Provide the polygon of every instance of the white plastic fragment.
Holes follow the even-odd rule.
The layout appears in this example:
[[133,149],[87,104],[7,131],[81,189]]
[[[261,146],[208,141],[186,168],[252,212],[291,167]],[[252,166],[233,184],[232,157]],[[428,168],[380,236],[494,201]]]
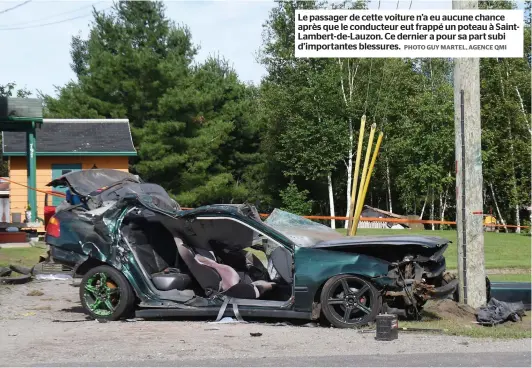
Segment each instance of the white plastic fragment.
[[235,323],[239,323],[241,322],[237,320],[232,318],[233,317],[225,317],[220,320],[221,321],[215,322],[209,322],[207,323],[214,324],[220,324]]
[[35,279],[42,280],[68,280],[72,279],[72,276],[71,275],[63,274],[37,274],[39,275],[35,275]]

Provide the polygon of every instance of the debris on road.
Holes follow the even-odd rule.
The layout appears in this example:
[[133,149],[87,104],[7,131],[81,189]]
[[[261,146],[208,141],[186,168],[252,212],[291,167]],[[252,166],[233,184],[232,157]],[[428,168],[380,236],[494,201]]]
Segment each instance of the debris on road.
[[31,275],[32,273],[32,268],[30,268],[18,265],[10,265],[9,268],[14,272],[24,275]]
[[258,337],[262,336],[262,333],[256,332],[250,332],[250,336],[254,337]]
[[243,321],[240,321],[231,317],[225,317],[218,321],[210,322],[208,323],[213,324],[219,324],[236,323],[243,323]]
[[[40,280],[65,280],[72,279],[72,275],[68,273],[61,273],[61,265],[48,262],[40,262],[30,268],[19,265],[10,265],[7,267],[0,267],[0,284],[25,284],[33,279]],[[59,266],[59,272],[50,273],[50,271],[57,269]]]
[[67,280],[72,279],[72,276],[71,275],[63,274],[39,274],[35,276],[35,279],[40,280]]
[[12,276],[0,277],[0,284],[22,284],[27,282],[31,280],[31,275],[22,275],[18,276]]

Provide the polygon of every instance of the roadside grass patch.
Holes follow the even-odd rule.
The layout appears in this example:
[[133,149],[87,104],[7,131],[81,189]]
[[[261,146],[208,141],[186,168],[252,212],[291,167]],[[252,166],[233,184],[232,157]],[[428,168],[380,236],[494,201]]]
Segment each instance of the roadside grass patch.
[[494,326],[481,326],[470,320],[429,319],[424,321],[415,322],[411,321],[400,321],[399,327],[426,329],[442,329],[444,334],[458,336],[466,336],[478,338],[516,339],[525,338],[532,338],[532,333],[530,326],[532,321],[530,315],[526,315],[521,322],[507,322],[503,324]]
[[443,334],[459,336],[466,336],[480,338],[493,338],[508,339],[531,338],[532,336],[530,311],[526,311],[522,321],[516,322],[509,321],[495,326],[483,326],[476,323],[475,309],[460,304],[448,299],[447,300],[429,301],[422,313],[422,321],[399,321],[399,328],[423,329],[441,329]]
[[532,282],[532,277],[529,271],[527,274],[489,274],[488,276],[490,280],[490,281],[511,282]]
[[517,339],[524,338],[532,338],[532,332],[530,327],[532,322],[530,311],[527,311],[527,315],[523,317],[522,321],[518,322],[506,322],[503,324],[492,326],[483,326],[476,324],[472,319],[462,319],[458,318],[454,320],[450,319],[442,319],[435,317],[426,317],[421,321],[399,321],[399,327],[422,329],[441,329],[443,334],[458,336],[467,336],[477,338]]
[[4,248],[0,249],[0,267],[6,267],[10,265],[21,265],[27,267],[31,267],[38,263],[39,260],[39,256],[43,255],[46,251],[45,249],[38,247],[31,247],[27,248]]

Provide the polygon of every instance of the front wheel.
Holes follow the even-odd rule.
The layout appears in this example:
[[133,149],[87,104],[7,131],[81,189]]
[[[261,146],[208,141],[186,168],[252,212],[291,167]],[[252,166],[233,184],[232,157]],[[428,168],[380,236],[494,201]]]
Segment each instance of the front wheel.
[[94,268],[88,271],[84,276],[81,282],[79,291],[81,303],[87,314],[96,319],[111,320],[117,320],[126,316],[131,312],[134,305],[135,297],[133,290],[124,275],[114,268],[109,266],[103,265]]
[[354,275],[338,275],[328,280],[323,287],[320,298],[322,311],[327,320],[336,327],[341,328],[354,328],[362,326],[374,321],[382,306],[382,299],[380,293],[369,281]]

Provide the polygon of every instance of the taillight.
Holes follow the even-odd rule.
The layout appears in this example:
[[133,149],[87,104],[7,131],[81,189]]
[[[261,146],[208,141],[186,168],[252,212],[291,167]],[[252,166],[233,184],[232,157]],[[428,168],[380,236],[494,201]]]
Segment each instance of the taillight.
[[60,223],[58,219],[54,216],[49,220],[46,230],[47,235],[58,238],[60,237]]

